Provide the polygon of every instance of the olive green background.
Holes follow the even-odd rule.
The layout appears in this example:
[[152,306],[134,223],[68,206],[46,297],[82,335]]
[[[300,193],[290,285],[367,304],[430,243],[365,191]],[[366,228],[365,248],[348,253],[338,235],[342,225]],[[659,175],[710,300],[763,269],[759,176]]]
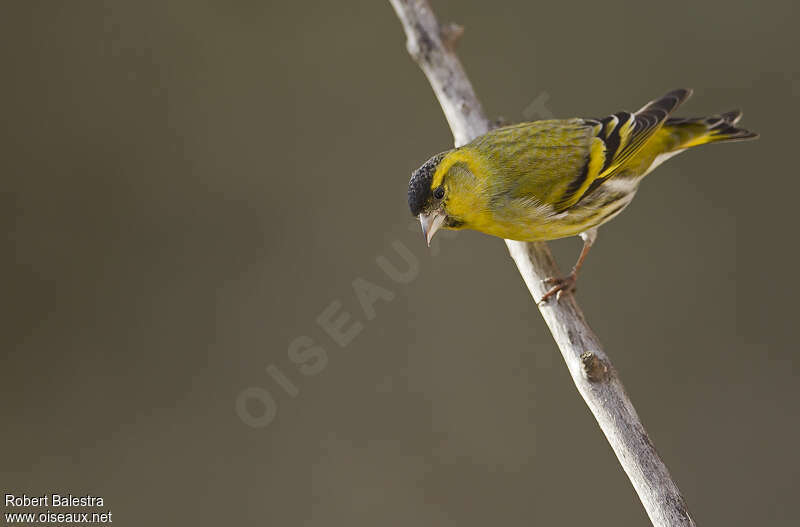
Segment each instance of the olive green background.
[[[426,80],[406,54],[402,30],[387,2],[26,2],[5,2],[0,18],[2,223],[4,230],[0,443],[0,491],[100,495],[121,525],[433,526],[646,525],[647,517],[597,425],[575,390],[554,344],[501,241],[471,231],[442,237],[435,252],[425,248],[406,206],[408,174],[431,154],[451,146],[452,138]],[[576,293],[700,526],[796,525],[800,435],[797,343],[797,120],[800,97],[797,4],[792,2],[433,2],[440,17],[467,27],[458,52],[489,115],[516,120],[537,96],[554,115],[592,117],[639,106],[676,86],[696,89],[679,115],[702,115],[742,107],[745,126],[763,134],[758,142],[703,147],[672,160],[649,177],[631,208],[601,231]],[[248,427],[236,411],[236,399],[250,386],[269,392],[278,412],[266,428]],[[315,321],[333,301],[364,327],[349,345],[341,348]],[[328,354],[316,375],[304,375],[286,352],[298,336],[308,336]],[[381,255],[402,269],[397,240],[417,258],[418,275],[406,285],[390,280],[375,262]],[[359,277],[389,290],[394,299],[375,301],[375,318],[368,320],[350,285]],[[564,269],[572,263],[580,245],[575,238],[553,244]],[[271,364],[298,388],[292,398],[266,371]],[[265,410],[251,400],[244,410],[256,416]]]

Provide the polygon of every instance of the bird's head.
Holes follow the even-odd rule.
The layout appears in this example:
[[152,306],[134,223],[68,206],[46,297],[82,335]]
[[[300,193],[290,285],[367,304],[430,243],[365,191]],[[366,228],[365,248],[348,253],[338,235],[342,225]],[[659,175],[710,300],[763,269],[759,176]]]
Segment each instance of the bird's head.
[[480,186],[471,169],[471,156],[460,150],[453,150],[438,154],[432,157],[413,173],[409,183],[408,200],[411,213],[419,218],[427,245],[440,228],[453,229],[469,228],[472,217],[483,208],[478,202],[481,198]]

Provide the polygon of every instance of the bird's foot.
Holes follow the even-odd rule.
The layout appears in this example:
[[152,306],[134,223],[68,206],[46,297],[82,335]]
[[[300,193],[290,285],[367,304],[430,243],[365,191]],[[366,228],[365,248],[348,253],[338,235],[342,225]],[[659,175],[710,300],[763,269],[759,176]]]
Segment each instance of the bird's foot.
[[557,302],[559,301],[562,295],[574,292],[577,279],[577,274],[573,272],[564,277],[553,277],[543,280],[543,283],[547,285],[552,285],[552,287],[544,294],[539,303],[542,304],[547,302],[549,298],[555,296]]

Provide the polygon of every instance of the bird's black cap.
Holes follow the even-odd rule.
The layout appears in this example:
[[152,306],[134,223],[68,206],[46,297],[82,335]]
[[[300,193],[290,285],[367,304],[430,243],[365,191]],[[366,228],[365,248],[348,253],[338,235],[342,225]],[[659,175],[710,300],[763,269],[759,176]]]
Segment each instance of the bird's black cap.
[[417,216],[424,210],[432,195],[432,191],[431,187],[434,173],[447,152],[442,152],[432,157],[413,173],[409,183],[408,194],[408,202],[412,215]]

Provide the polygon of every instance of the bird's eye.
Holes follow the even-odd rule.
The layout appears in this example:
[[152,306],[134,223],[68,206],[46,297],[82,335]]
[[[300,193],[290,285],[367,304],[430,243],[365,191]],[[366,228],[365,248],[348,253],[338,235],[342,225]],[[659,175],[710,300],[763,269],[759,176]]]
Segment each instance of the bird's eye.
[[445,190],[443,186],[440,186],[435,190],[433,194],[434,196],[437,200],[441,200],[444,196],[445,194]]

